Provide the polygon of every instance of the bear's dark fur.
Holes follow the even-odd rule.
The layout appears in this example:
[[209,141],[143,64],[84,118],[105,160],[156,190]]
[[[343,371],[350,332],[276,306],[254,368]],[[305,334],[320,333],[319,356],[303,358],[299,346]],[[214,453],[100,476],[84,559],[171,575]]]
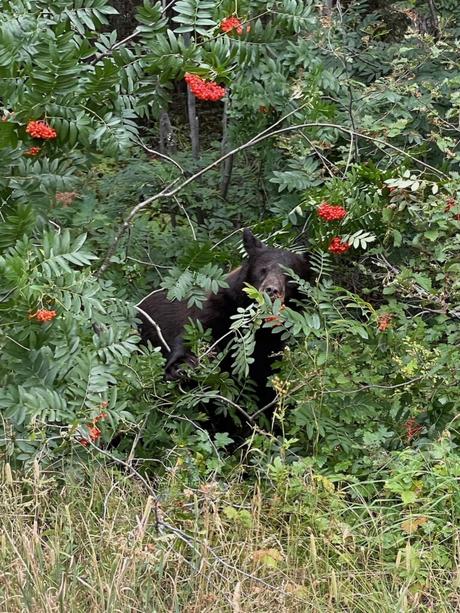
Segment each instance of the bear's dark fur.
[[[287,306],[295,308],[294,299],[298,297],[296,285],[287,275],[282,267],[290,268],[302,279],[309,280],[311,275],[307,260],[301,256],[287,250],[270,248],[254,237],[250,230],[244,229],[243,242],[248,258],[241,266],[230,273],[227,277],[228,288],[223,288],[216,294],[210,295],[201,309],[187,307],[185,302],[168,300],[164,291],[156,292],[149,295],[138,306],[142,321],[141,334],[143,342],[151,341],[153,345],[160,345],[167,358],[166,376],[169,380],[180,377],[180,365],[187,361],[193,362],[193,358],[183,345],[183,329],[189,318],[200,321],[205,329],[211,329],[213,339],[217,341],[229,332],[232,317],[238,308],[247,306],[251,301],[243,290],[247,283],[266,293],[274,300],[278,298]],[[273,360],[272,355],[283,349],[279,334],[274,334],[269,327],[257,330],[253,364],[250,369],[250,377],[256,383],[260,403],[267,399],[267,378],[270,374]],[[163,338],[171,349],[168,353],[160,341],[156,327],[142,315],[142,310],[160,327]],[[222,349],[229,340],[228,336],[222,341]]]

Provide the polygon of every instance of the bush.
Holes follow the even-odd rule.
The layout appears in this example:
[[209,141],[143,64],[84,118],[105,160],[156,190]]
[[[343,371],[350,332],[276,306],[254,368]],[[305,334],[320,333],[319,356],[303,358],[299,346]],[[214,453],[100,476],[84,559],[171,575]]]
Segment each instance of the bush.
[[[1,27],[0,82],[2,86],[0,136],[2,224],[0,265],[2,322],[0,379],[1,435],[4,453],[12,462],[51,461],[60,456],[90,458],[89,450],[117,436],[120,454],[132,448],[140,455],[159,455],[178,443],[201,475],[229,469],[224,452],[238,431],[208,435],[209,406],[242,421],[240,407],[251,414],[258,409],[250,390],[216,368],[201,330],[189,330],[189,340],[203,358],[188,391],[162,381],[163,359],[158,351],[138,350],[134,304],[154,286],[167,286],[171,296],[197,301],[218,287],[226,270],[242,261],[234,229],[249,225],[271,244],[309,252],[316,281],[303,287],[305,309],[299,314],[285,309],[269,324],[290,342],[276,379],[277,402],[272,432],[267,414],[260,413],[253,444],[262,451],[256,465],[282,453],[290,463],[310,454],[315,467],[336,480],[363,480],[406,447],[423,448],[448,434],[457,445],[459,329],[459,176],[455,118],[458,112],[455,12],[440,12],[442,36],[418,33],[398,9],[404,41],[382,33],[388,15],[369,10],[365,3],[351,3],[345,15],[321,15],[310,3],[287,0],[274,3],[246,2],[238,6],[242,29],[221,30],[220,23],[236,11],[233,3],[176,2],[173,18],[148,1],[138,8],[136,32],[121,42],[107,25],[115,9],[104,0],[72,4],[58,0],[52,4],[8,2]],[[239,323],[249,336],[272,307],[259,299]],[[194,98],[182,81],[187,72],[205,80]],[[223,102],[205,100],[211,82],[228,88]],[[195,113],[206,118],[206,139],[199,141]],[[191,121],[191,144],[184,121],[187,95]],[[237,372],[246,348],[235,340]],[[238,148],[220,167],[214,161]]]

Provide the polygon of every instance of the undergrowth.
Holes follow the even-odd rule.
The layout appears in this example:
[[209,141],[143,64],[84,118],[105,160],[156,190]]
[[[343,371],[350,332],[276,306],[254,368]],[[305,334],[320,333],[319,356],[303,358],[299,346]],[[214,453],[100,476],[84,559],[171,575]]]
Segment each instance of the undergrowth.
[[8,464],[3,470],[0,497],[0,610],[13,613],[21,611],[140,611],[201,613],[215,611],[247,612],[272,610],[287,611],[452,611],[458,607],[458,516],[454,477],[446,477],[449,487],[445,487],[439,468],[456,461],[440,442],[417,465],[418,491],[422,493],[426,478],[438,475],[434,487],[443,503],[440,518],[445,524],[444,540],[433,529],[433,500],[420,496],[415,507],[402,500],[395,483],[415,477],[413,462],[421,454],[402,454],[373,485],[376,492],[384,488],[376,499],[364,498],[348,486],[337,487],[327,478],[312,471],[304,460],[287,467],[279,457],[268,469],[268,475],[250,482],[241,478],[241,469],[226,479],[190,480],[190,465],[180,456],[151,484],[133,467],[113,467],[96,457],[90,468],[79,463],[64,470],[42,472],[37,462],[28,473],[12,471]]

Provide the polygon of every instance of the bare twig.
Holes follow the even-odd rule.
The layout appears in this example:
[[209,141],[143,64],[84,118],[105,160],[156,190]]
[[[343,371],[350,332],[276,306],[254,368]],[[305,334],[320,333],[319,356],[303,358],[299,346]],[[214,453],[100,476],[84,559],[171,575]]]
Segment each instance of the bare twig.
[[165,291],[161,288],[157,288],[153,290],[148,294],[149,295],[143,297],[135,306],[136,308],[145,300],[151,296],[157,293],[159,293]]
[[[254,420],[261,414],[268,410],[274,406],[275,406],[278,401],[278,397],[275,397],[273,400],[261,408],[256,411],[256,412],[252,414],[252,419]],[[291,390],[295,392],[305,385],[303,384],[297,388],[293,390]]]
[[171,351],[169,346],[162,334],[160,326],[143,310],[138,306],[136,305],[134,308],[152,325],[155,327],[156,331],[161,342],[168,353]]
[[89,62],[92,66],[105,57],[110,56],[118,48],[129,42],[135,38],[141,33],[137,28],[132,33],[125,38],[115,44],[104,52],[97,55]]
[[169,156],[158,151],[152,149],[148,147],[143,143],[139,139],[138,143],[142,149],[146,152],[172,164],[176,166],[180,171],[183,175],[186,174],[184,170],[179,163]]
[[213,398],[220,400],[227,403],[241,413],[249,423],[254,423],[254,419],[253,416],[249,415],[244,409],[237,404],[231,400],[223,396],[219,395],[214,395]]
[[173,197],[177,205],[183,212],[189,224],[192,234],[193,238],[196,242],[197,238],[196,233],[191,219],[186,209],[182,203],[174,196]]
[[153,504],[155,516],[155,527],[158,534],[162,533],[162,529],[164,525],[161,517],[159,505],[159,499],[157,493],[143,475],[133,467],[132,462],[130,463],[124,461],[105,450],[95,445],[91,439],[87,438],[86,440],[90,447],[96,450],[96,451],[109,458],[113,461],[124,467],[133,475],[143,483],[153,500],[154,504]]
[[102,275],[109,266],[111,258],[115,252],[119,242],[129,228],[132,220],[141,210],[145,209],[147,205],[158,200],[172,188],[180,179],[180,177],[178,177],[167,186],[160,192],[135,206],[130,212],[121,226],[112,243],[108,250],[101,266],[95,275],[97,279]]
[[136,432],[127,460],[127,464],[132,465],[136,448],[140,440],[145,427],[146,423],[148,419],[148,413],[144,418],[141,425],[139,427]]

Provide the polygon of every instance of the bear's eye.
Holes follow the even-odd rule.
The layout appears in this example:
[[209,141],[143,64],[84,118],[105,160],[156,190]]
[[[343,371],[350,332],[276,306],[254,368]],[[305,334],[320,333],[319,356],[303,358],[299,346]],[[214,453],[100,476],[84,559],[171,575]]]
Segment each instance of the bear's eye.
[[266,267],[262,267],[259,272],[262,277],[266,276],[267,272],[268,272]]

